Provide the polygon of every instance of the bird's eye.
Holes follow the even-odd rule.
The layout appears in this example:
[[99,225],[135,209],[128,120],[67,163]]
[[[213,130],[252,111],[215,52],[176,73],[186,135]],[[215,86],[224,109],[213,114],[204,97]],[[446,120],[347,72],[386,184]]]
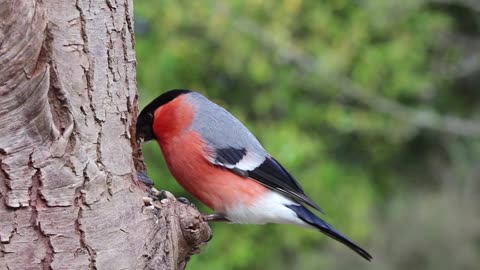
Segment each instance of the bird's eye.
[[153,114],[152,113],[148,113],[147,115],[149,119],[153,119]]

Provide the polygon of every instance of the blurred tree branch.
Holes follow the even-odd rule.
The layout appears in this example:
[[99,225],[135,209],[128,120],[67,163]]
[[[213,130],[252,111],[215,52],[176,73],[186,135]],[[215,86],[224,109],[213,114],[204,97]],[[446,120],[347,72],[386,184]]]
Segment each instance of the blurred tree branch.
[[429,0],[426,2],[445,4],[455,4],[463,6],[472,10],[476,12],[480,12],[480,2],[477,0]]
[[[227,5],[219,5],[216,10],[227,18],[231,18],[232,26],[239,31],[256,40],[265,50],[269,50],[273,52],[282,63],[287,64],[292,64],[299,70],[305,73],[316,76],[320,76],[340,89],[342,94],[367,106],[372,110],[386,115],[419,128],[426,128],[439,132],[464,137],[480,137],[480,120],[465,119],[451,115],[440,114],[431,109],[415,108],[407,106],[393,100],[368,91],[349,78],[343,75],[335,73],[325,68],[315,56],[306,54],[300,47],[296,46],[290,41],[285,39],[279,40],[279,38],[271,34],[260,25],[250,18],[243,16],[232,15]],[[471,70],[472,63],[468,62],[468,70]],[[469,1],[474,5],[473,1]],[[474,63],[476,67],[478,63]]]

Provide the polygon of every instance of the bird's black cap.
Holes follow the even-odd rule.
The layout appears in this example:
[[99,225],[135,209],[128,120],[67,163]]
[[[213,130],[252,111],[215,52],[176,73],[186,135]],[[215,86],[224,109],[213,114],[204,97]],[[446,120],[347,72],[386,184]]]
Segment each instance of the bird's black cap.
[[166,92],[162,94],[147,105],[140,113],[137,120],[136,129],[136,136],[137,140],[149,141],[156,138],[153,131],[154,113],[156,109],[168,103],[176,98],[181,95],[192,92],[191,90],[181,89],[174,89]]

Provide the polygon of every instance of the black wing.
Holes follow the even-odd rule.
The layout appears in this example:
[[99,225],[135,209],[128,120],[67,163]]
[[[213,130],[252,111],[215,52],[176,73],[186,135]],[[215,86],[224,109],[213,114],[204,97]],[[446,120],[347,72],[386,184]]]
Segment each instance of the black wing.
[[243,170],[238,168],[238,165],[242,163],[242,160],[247,153],[246,149],[229,148],[215,149],[215,164],[222,166],[244,177],[248,177],[253,179],[271,189],[281,193],[299,203],[308,205],[323,213],[325,212],[312,200],[307,196],[302,188],[295,178],[277,161],[273,157],[267,156],[263,162],[255,166],[250,166],[255,168],[251,170]]
[[246,154],[247,153],[246,149],[227,148],[224,148],[220,149],[216,149],[215,154],[216,155],[214,163],[223,167],[225,167],[240,175],[244,177],[248,177],[247,171],[239,169],[236,166],[243,158]]

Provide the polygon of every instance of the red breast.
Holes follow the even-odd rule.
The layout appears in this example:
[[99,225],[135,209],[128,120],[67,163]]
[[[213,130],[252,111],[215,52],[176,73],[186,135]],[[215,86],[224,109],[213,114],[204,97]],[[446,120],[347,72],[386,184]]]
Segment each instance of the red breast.
[[153,127],[154,132],[156,137],[159,141],[161,145],[163,144],[167,144],[179,136],[184,132],[190,127],[193,120],[194,113],[194,109],[192,105],[185,101],[184,100],[186,96],[182,95],[173,100],[166,104],[158,108],[155,112]]
[[206,158],[207,154],[206,152],[207,146],[200,135],[195,131],[190,129],[194,117],[195,109],[193,105],[188,103],[183,95],[156,110],[153,129],[164,154],[167,164],[172,174],[177,180],[181,186],[208,206],[216,211],[220,212],[224,211],[226,207],[234,207],[238,204],[251,204],[269,190],[262,185],[248,178],[241,177],[228,170],[212,164]]

